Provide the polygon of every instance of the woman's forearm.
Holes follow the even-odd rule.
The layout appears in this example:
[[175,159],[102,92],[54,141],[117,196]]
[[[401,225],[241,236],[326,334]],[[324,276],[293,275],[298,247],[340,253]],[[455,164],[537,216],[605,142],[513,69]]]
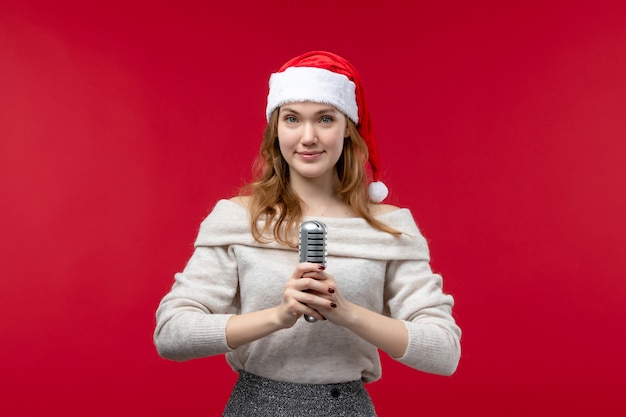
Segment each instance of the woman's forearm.
[[283,328],[278,318],[277,308],[266,309],[234,316],[229,319],[226,328],[226,337],[229,347],[235,348],[262,338],[274,332]]
[[[351,304],[349,317],[343,325],[365,340],[381,349],[393,357],[402,357],[406,351],[408,343],[408,333],[404,324],[399,320],[390,318],[354,304]],[[284,328],[289,327],[282,324],[279,318],[278,307],[233,316],[229,320],[226,327],[226,337],[228,345],[233,349],[262,338]]]
[[345,325],[346,327],[365,340],[381,349],[391,356],[397,358],[401,357],[405,354],[408,344],[408,332],[405,325],[399,320],[382,315],[355,304],[351,304],[349,317]]

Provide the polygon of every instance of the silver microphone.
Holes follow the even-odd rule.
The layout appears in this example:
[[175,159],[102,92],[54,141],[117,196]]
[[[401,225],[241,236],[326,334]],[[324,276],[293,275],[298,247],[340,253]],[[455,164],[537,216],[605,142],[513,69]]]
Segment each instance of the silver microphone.
[[[326,265],[326,258],[327,252],[326,245],[327,229],[325,224],[319,221],[306,221],[301,224],[299,231],[299,258],[300,262],[309,262]],[[306,321],[312,323],[316,321],[314,317],[305,314],[304,317]]]

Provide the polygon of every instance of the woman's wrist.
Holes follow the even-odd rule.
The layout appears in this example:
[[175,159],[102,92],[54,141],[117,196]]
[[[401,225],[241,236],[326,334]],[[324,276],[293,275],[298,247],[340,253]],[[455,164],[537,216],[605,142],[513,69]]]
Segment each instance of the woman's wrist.
[[235,348],[262,338],[286,327],[282,323],[280,319],[280,314],[277,307],[267,309],[238,315],[233,316],[228,322],[226,329],[227,344],[232,348]]
[[342,316],[341,322],[336,323],[350,330],[357,328],[362,320],[362,316],[360,312],[361,307],[353,303],[344,300],[341,305],[342,311]]

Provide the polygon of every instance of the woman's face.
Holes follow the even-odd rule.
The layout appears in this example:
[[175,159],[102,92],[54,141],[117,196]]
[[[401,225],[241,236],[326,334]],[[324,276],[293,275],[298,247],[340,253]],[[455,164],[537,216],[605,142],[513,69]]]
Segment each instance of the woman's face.
[[344,140],[348,135],[346,117],[334,107],[329,105],[309,102],[288,103],[280,107],[278,122],[278,138],[280,150],[290,169],[290,177],[297,176],[308,179],[322,179],[327,178],[331,182],[336,176],[335,166],[342,153]]

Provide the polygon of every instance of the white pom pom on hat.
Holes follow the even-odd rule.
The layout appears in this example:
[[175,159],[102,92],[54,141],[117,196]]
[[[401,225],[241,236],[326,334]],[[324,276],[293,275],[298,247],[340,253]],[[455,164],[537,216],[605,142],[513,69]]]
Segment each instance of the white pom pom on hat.
[[347,115],[356,125],[359,133],[366,143],[368,150],[368,160],[372,173],[372,181],[368,187],[368,194],[371,201],[378,203],[383,201],[388,195],[388,189],[384,183],[380,181],[378,149],[375,136],[372,129],[370,115],[365,96],[363,85],[356,69],[352,64],[343,58],[333,53],[325,51],[311,51],[291,59],[270,77],[266,114],[268,121],[275,109],[287,103],[294,102],[310,101],[332,105]]
[[368,193],[371,201],[378,203],[382,202],[388,195],[388,188],[383,182],[379,181],[374,181],[369,184],[368,189]]

